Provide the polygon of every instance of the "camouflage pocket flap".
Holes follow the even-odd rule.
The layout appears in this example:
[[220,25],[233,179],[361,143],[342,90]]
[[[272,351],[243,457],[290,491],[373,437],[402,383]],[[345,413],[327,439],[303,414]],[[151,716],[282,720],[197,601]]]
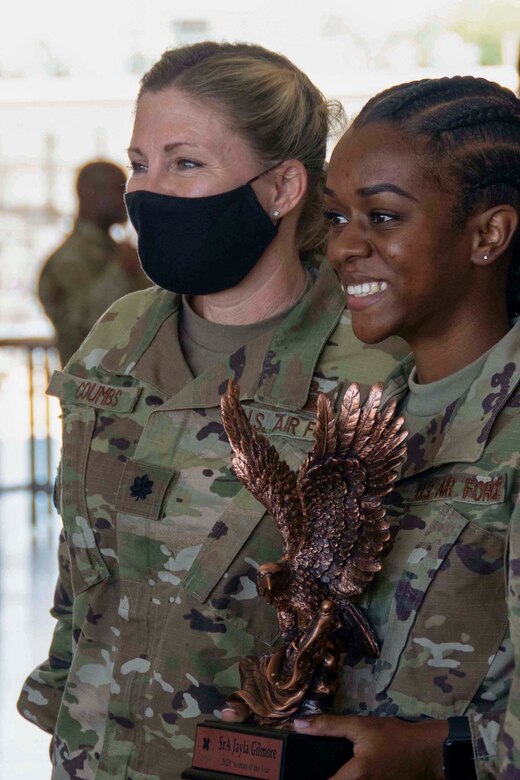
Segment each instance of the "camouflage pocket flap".
[[[445,504],[436,507],[436,516],[428,524],[422,535],[421,540],[411,551],[405,563],[399,580],[394,590],[386,634],[381,651],[381,655],[376,664],[376,686],[379,691],[387,687],[398,666],[400,657],[408,639],[409,634],[429,588],[457,539],[469,521],[449,505]],[[392,553],[389,557],[391,565]]]
[[[204,543],[184,582],[185,589],[202,603],[207,599],[255,530],[266,513],[265,507],[250,494],[246,489],[242,488],[228,505]],[[294,469],[299,467],[305,455],[294,447],[291,443],[286,443],[280,450],[280,456]],[[224,536],[221,529],[227,529]],[[228,528],[232,533],[227,533]]]
[[[504,580],[504,537],[468,522],[443,562],[432,585],[424,595],[421,607],[412,626],[395,675],[388,693],[404,710],[440,719],[455,715],[463,715],[486,679],[491,665],[503,640],[507,625],[506,590]],[[489,706],[484,693],[481,700],[484,710]]]
[[118,491],[115,508],[119,512],[156,520],[160,518],[160,514],[163,501],[167,488],[176,474],[174,471],[138,461],[128,460],[123,471]]
[[[234,498],[232,503],[224,511],[214,529],[206,539],[184,582],[184,587],[189,593],[203,603],[212,592],[257,526],[266,512],[265,508],[243,487]],[[223,536],[219,531],[222,527],[233,531]]]
[[134,407],[141,392],[141,387],[116,387],[91,380],[82,379],[62,371],[55,371],[46,392],[50,395],[59,398],[64,404],[80,404],[108,410],[118,413],[131,412]]
[[75,406],[73,411],[69,411],[63,418],[64,429],[62,454],[57,491],[64,525],[67,531],[70,554],[75,564],[71,567],[71,577],[74,594],[78,595],[109,576],[108,568],[98,545],[95,532],[92,526],[86,501],[86,472],[90,451],[90,447],[96,420],[95,409],[83,406]]

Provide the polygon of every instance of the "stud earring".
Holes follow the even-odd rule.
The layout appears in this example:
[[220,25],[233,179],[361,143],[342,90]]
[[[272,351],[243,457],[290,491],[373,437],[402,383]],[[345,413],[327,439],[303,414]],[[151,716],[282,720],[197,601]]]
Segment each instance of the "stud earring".
[[272,213],[272,217],[274,218],[278,218],[280,216],[280,212],[278,210],[274,210]]
[[489,257],[486,253],[484,256],[483,254],[483,260],[486,261],[487,261]]

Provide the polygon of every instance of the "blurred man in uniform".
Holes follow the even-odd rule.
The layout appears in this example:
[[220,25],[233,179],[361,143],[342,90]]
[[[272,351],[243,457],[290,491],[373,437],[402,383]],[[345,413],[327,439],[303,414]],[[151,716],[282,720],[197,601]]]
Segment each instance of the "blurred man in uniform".
[[76,189],[79,203],[78,214],[73,230],[63,243],[46,261],[39,279],[38,294],[44,310],[54,326],[62,365],[66,363],[82,342],[100,316],[117,299],[130,292],[150,286],[150,282],[141,270],[136,251],[128,242],[115,242],[108,232],[112,225],[128,221],[123,196],[126,179],[124,171],[113,163],[101,161],[87,164],[79,170],[76,182]]

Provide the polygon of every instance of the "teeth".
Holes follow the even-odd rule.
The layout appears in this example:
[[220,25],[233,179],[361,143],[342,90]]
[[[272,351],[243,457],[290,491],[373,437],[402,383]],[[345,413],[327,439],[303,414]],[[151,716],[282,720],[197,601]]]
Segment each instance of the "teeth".
[[365,283],[357,285],[347,285],[347,294],[356,297],[365,297],[376,293],[385,291],[389,285],[384,281],[382,282],[377,282]]

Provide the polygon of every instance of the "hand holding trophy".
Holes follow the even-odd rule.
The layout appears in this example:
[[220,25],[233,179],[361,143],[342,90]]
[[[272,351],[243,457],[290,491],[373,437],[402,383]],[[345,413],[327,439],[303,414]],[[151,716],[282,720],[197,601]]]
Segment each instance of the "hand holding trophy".
[[[304,778],[301,768],[295,773],[295,758],[303,759],[300,740],[310,741],[310,751],[319,752],[318,740],[290,732],[292,718],[332,712],[343,666],[362,656],[378,657],[379,649],[374,632],[356,601],[382,566],[381,559],[391,540],[382,499],[392,488],[405,454],[403,418],[395,416],[395,401],[380,409],[383,385],[374,384],[363,406],[357,384],[349,385],[336,420],[329,398],[321,393],[318,399],[314,445],[297,473],[291,470],[265,436],[252,428],[239,401],[238,389],[231,380],[221,402],[223,423],[233,451],[232,466],[237,477],[273,517],[284,541],[283,557],[279,561],[260,565],[257,575],[258,593],[277,609],[283,644],[274,653],[261,657],[245,657],[240,664],[241,687],[229,700],[240,703],[250,714],[249,721],[268,728],[268,743],[278,743],[279,761],[262,761],[262,757],[272,759],[273,747],[258,748],[255,762],[244,772],[247,762],[238,762],[237,771],[227,762],[216,772],[185,773],[183,777],[223,778],[228,777]],[[323,771],[309,770],[308,778],[326,778],[348,759],[345,740],[328,739],[325,752],[318,761]],[[247,727],[216,723],[216,729],[231,729],[235,741],[239,733],[243,743],[240,754],[255,756],[254,744],[260,745],[259,729],[253,729],[254,738],[248,748]],[[199,756],[198,744],[208,739],[201,730],[212,728],[207,722],[198,728],[193,767],[214,763]],[[331,754],[331,744],[340,749],[336,760]],[[308,755],[301,765],[308,769],[312,762]]]

